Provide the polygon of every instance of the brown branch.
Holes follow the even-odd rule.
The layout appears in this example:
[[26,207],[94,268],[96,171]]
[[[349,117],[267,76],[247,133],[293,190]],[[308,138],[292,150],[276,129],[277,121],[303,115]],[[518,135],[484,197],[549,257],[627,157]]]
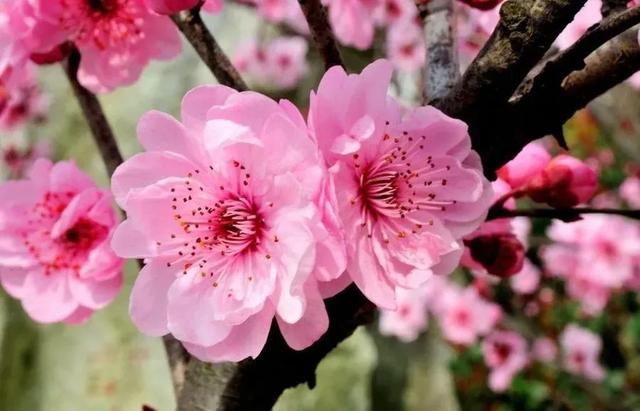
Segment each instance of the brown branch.
[[243,91],[248,89],[246,84],[227,56],[217,42],[202,20],[199,11],[199,6],[191,10],[184,11],[170,17],[216,78],[219,83],[233,88],[240,91]]
[[611,15],[592,27],[579,39],[569,48],[547,62],[541,72],[537,75],[532,83],[531,87],[560,87],[562,80],[572,72],[584,68],[586,58],[597,49],[613,38],[640,23],[640,8],[634,8],[615,14]]
[[582,215],[591,214],[601,214],[616,215],[634,219],[640,219],[640,210],[630,210],[606,208],[548,208],[518,209],[512,210],[499,207],[493,207],[490,211],[487,220],[492,220],[500,218],[526,217],[533,218],[556,219],[569,222],[578,220]]
[[458,52],[456,46],[455,41],[453,0],[431,0],[425,5],[424,20],[424,31],[427,56],[425,68],[425,86],[423,92],[424,101],[430,101],[443,98],[450,93],[459,78]]
[[81,56],[77,49],[73,49],[63,65],[68,79],[90,129],[93,137],[109,174],[112,175],[117,166],[123,162],[123,158],[119,150],[115,137],[103,111],[99,101],[96,96],[81,85],[77,78],[77,74]]
[[326,10],[319,0],[299,0],[300,5],[308,23],[312,38],[325,64],[326,69],[336,65],[344,67],[343,62],[333,32],[329,23]]
[[[78,50],[74,48],[70,53],[67,59],[62,63],[68,79],[93,136],[110,177],[117,167],[124,161],[109,123],[96,96],[81,85],[77,77],[81,56]],[[180,358],[185,358],[185,351],[177,341],[168,335],[164,341],[173,381],[177,396],[182,379],[181,373],[184,368],[181,364]],[[137,260],[139,267],[142,268],[142,260]]]
[[603,0],[601,8],[601,12],[604,17],[608,17],[610,14],[622,11],[627,9],[628,0]]

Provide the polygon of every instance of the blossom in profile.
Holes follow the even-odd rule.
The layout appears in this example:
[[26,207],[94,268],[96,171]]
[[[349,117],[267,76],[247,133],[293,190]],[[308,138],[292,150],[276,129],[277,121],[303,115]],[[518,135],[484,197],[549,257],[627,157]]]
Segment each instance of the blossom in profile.
[[404,342],[410,342],[416,340],[421,332],[425,330],[428,324],[428,291],[426,287],[421,289],[409,290],[400,289],[397,296],[398,304],[396,310],[382,310],[380,316],[379,329],[381,334],[394,336]]
[[122,257],[145,259],[146,264],[137,278],[131,294],[130,313],[132,320],[143,333],[155,336],[171,333],[195,356],[206,361],[237,361],[258,355],[264,346],[274,317],[288,346],[299,350],[308,347],[327,330],[328,318],[322,298],[341,290],[334,287],[321,288],[334,282],[344,271],[346,265],[344,244],[335,208],[335,194],[316,146],[309,137],[304,119],[289,101],[276,102],[256,92],[237,92],[225,86],[201,86],[190,91],[183,99],[181,121],[161,112],[152,111],[142,117],[138,125],[138,137],[145,151],[128,160],[116,170],[112,179],[112,189],[118,203],[127,213],[128,219],[119,226],[112,241],[113,248]]
[[602,341],[598,335],[588,330],[570,323],[563,331],[560,337],[560,345],[562,350],[563,362],[564,368],[570,373],[582,376],[593,381],[601,381],[605,376],[605,371],[599,362],[599,356],[602,349]]
[[524,368],[528,363],[527,341],[521,336],[517,332],[496,330],[491,333],[483,340],[482,347],[483,354],[486,365],[490,368],[489,381],[489,387],[496,392],[502,392],[508,389],[514,376]]
[[551,156],[543,146],[534,142],[525,146],[516,157],[498,170],[497,174],[499,178],[509,184],[513,189],[517,189],[526,185],[531,179],[539,174],[547,165],[551,160]]
[[396,309],[396,288],[414,289],[423,286],[433,274],[450,274],[458,264],[463,251],[461,238],[476,229],[485,218],[492,196],[491,184],[484,178],[477,154],[472,150],[466,124],[445,115],[433,107],[403,108],[387,94],[392,70],[389,61],[379,60],[366,67],[362,74],[347,75],[341,67],[334,67],[325,74],[316,93],[311,96],[309,126],[334,176],[340,217],[344,224],[348,256],[348,271],[356,284],[371,301],[385,309]]
[[76,0],[17,0],[9,13],[9,26],[20,47],[34,54],[48,53],[64,43],[72,42],[82,55],[78,74],[79,80],[82,85],[94,92],[106,92],[120,86],[130,85],[138,79],[142,71],[151,60],[169,60],[179,53],[181,45],[177,30],[168,17],[158,15],[147,9],[143,0],[106,0],[98,1]]
[[111,203],[112,199],[109,192],[99,189],[91,179],[79,170],[73,162],[65,161],[54,164],[49,160],[41,159],[36,161],[26,179],[5,182],[0,185],[0,281],[6,293],[20,300],[27,314],[35,321],[45,323],[61,322],[76,323],[85,321],[95,311],[105,307],[115,298],[122,285],[122,260],[115,255],[109,245],[110,238],[117,222],[117,217]]

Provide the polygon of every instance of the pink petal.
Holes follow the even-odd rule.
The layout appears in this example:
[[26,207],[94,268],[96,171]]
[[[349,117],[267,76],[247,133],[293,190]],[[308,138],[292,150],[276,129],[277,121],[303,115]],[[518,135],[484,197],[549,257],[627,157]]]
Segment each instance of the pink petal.
[[131,292],[129,308],[129,314],[134,324],[144,333],[150,336],[161,336],[169,333],[167,322],[168,291],[171,285],[176,279],[175,269],[166,266],[166,261],[159,259],[154,259],[142,268],[135,282]]

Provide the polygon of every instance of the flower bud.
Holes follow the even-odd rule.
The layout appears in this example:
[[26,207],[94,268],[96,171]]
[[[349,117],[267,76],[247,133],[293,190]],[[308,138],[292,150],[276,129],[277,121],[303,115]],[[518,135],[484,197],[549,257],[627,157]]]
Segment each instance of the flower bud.
[[495,233],[497,234],[482,235],[464,242],[469,248],[471,256],[475,261],[479,263],[486,269],[488,273],[504,278],[512,276],[521,271],[523,266],[525,253],[524,247],[514,234],[508,233]]
[[526,188],[526,192],[534,201],[548,204],[553,207],[572,207],[590,200],[597,188],[597,177],[595,172],[583,162],[573,157],[566,155],[560,155],[555,158],[536,176],[530,181]]

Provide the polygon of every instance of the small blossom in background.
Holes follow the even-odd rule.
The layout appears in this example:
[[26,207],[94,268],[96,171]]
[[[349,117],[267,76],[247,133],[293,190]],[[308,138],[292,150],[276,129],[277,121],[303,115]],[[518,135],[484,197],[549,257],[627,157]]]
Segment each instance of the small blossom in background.
[[14,179],[23,178],[36,160],[40,158],[46,158],[50,157],[50,146],[47,140],[41,140],[36,142],[30,141],[20,137],[19,135],[15,137],[13,136],[4,136],[0,146],[0,179],[9,178]]
[[627,177],[619,189],[619,194],[622,199],[631,207],[636,208],[640,208],[640,179],[636,176],[630,176],[632,177]]
[[78,323],[85,321],[96,310],[103,308],[115,298],[122,285],[122,260],[115,255],[109,245],[112,231],[117,223],[117,217],[111,203],[111,195],[106,191],[99,188],[71,162],[60,162],[53,165],[49,160],[41,159],[34,164],[25,180],[11,181],[0,184],[0,197],[4,200],[0,204],[0,282],[7,293],[20,300],[27,314],[35,321],[45,323],[59,322]]
[[115,0],[107,2],[90,2],[83,0],[17,0],[8,11],[10,30],[20,48],[36,54],[47,53],[66,42],[72,42],[82,54],[78,75],[79,80],[82,85],[94,92],[108,92],[117,87],[129,85],[136,81],[147,64],[152,60],[166,60],[174,58],[180,52],[181,44],[177,29],[168,17],[156,15],[148,10],[142,0]]
[[424,33],[420,26],[413,20],[408,20],[403,23],[395,24],[388,29],[386,43],[387,56],[394,66],[399,70],[406,72],[415,72],[425,65],[426,53],[424,41]]
[[569,372],[586,378],[593,381],[601,381],[605,376],[605,371],[600,364],[598,358],[602,348],[602,342],[599,336],[588,330],[579,327],[573,324],[569,324],[563,331],[560,337],[560,345],[562,350],[563,364],[564,368]]
[[601,0],[588,0],[580,11],[576,15],[573,20],[558,37],[555,43],[556,46],[562,50],[565,50],[578,40],[590,27],[599,22],[602,18],[601,10],[602,4]]
[[425,287],[420,289],[412,290],[399,289],[397,293],[398,304],[397,309],[393,311],[387,310],[382,310],[379,325],[380,333],[384,335],[392,335],[404,342],[410,342],[416,340],[421,332],[427,328],[428,322],[428,289]]
[[556,360],[558,352],[557,346],[553,340],[547,337],[537,337],[533,342],[531,352],[532,358],[538,361],[545,363],[550,363]]
[[518,334],[512,331],[507,331],[495,330],[482,341],[482,349],[485,362],[490,369],[489,380],[488,384],[491,389],[496,392],[502,392],[508,389],[514,376],[522,370],[528,363],[528,353],[526,340]]
[[308,66],[306,60],[308,45],[305,39],[301,37],[279,37],[259,44],[257,40],[250,40],[239,47],[233,58],[233,62],[240,72],[245,75],[253,82],[265,87],[276,87],[287,89],[294,87],[301,81],[308,71]]
[[513,291],[519,294],[525,295],[532,294],[538,289],[541,279],[541,274],[539,269],[527,259],[525,257],[522,269],[512,277],[510,279],[510,284]]
[[396,306],[396,287],[414,289],[423,286],[433,274],[449,274],[458,264],[463,251],[461,237],[475,230],[485,218],[492,196],[490,184],[483,175],[477,154],[472,151],[466,125],[429,106],[405,110],[387,94],[392,72],[391,63],[379,59],[357,75],[347,75],[342,68],[334,67],[327,72],[321,81],[317,92],[312,94],[308,121],[312,134],[329,165],[335,181],[340,216],[345,226],[349,274],[368,299],[382,308],[394,310]]
[[[194,355],[204,361],[237,361],[258,355],[264,346],[274,317],[288,346],[298,350],[308,347],[327,330],[328,318],[322,298],[339,291],[339,287],[320,291],[319,283],[333,283],[344,271],[346,263],[344,245],[336,215],[334,194],[317,149],[308,135],[304,119],[289,101],[276,102],[260,94],[252,92],[239,93],[225,86],[203,86],[190,91],[183,100],[181,122],[164,113],[148,112],[138,123],[138,137],[146,151],[128,160],[116,170],[112,179],[112,189],[119,204],[129,216],[117,229],[112,244],[118,255],[130,258],[144,258],[146,262],[137,279],[131,295],[130,312],[133,321],[143,333],[155,336],[171,333]],[[341,281],[342,289],[350,282]]]
[[30,64],[26,64],[21,69],[17,67],[8,67],[0,76],[0,130],[5,131],[11,131],[30,121],[38,122],[45,119],[48,108],[48,99],[41,91],[36,83],[33,68]]
[[[187,10],[197,6],[200,0],[144,0],[146,6],[152,11],[159,14],[170,15],[183,10]],[[219,12],[223,6],[223,0],[206,0],[203,5],[203,10],[213,13]]]

